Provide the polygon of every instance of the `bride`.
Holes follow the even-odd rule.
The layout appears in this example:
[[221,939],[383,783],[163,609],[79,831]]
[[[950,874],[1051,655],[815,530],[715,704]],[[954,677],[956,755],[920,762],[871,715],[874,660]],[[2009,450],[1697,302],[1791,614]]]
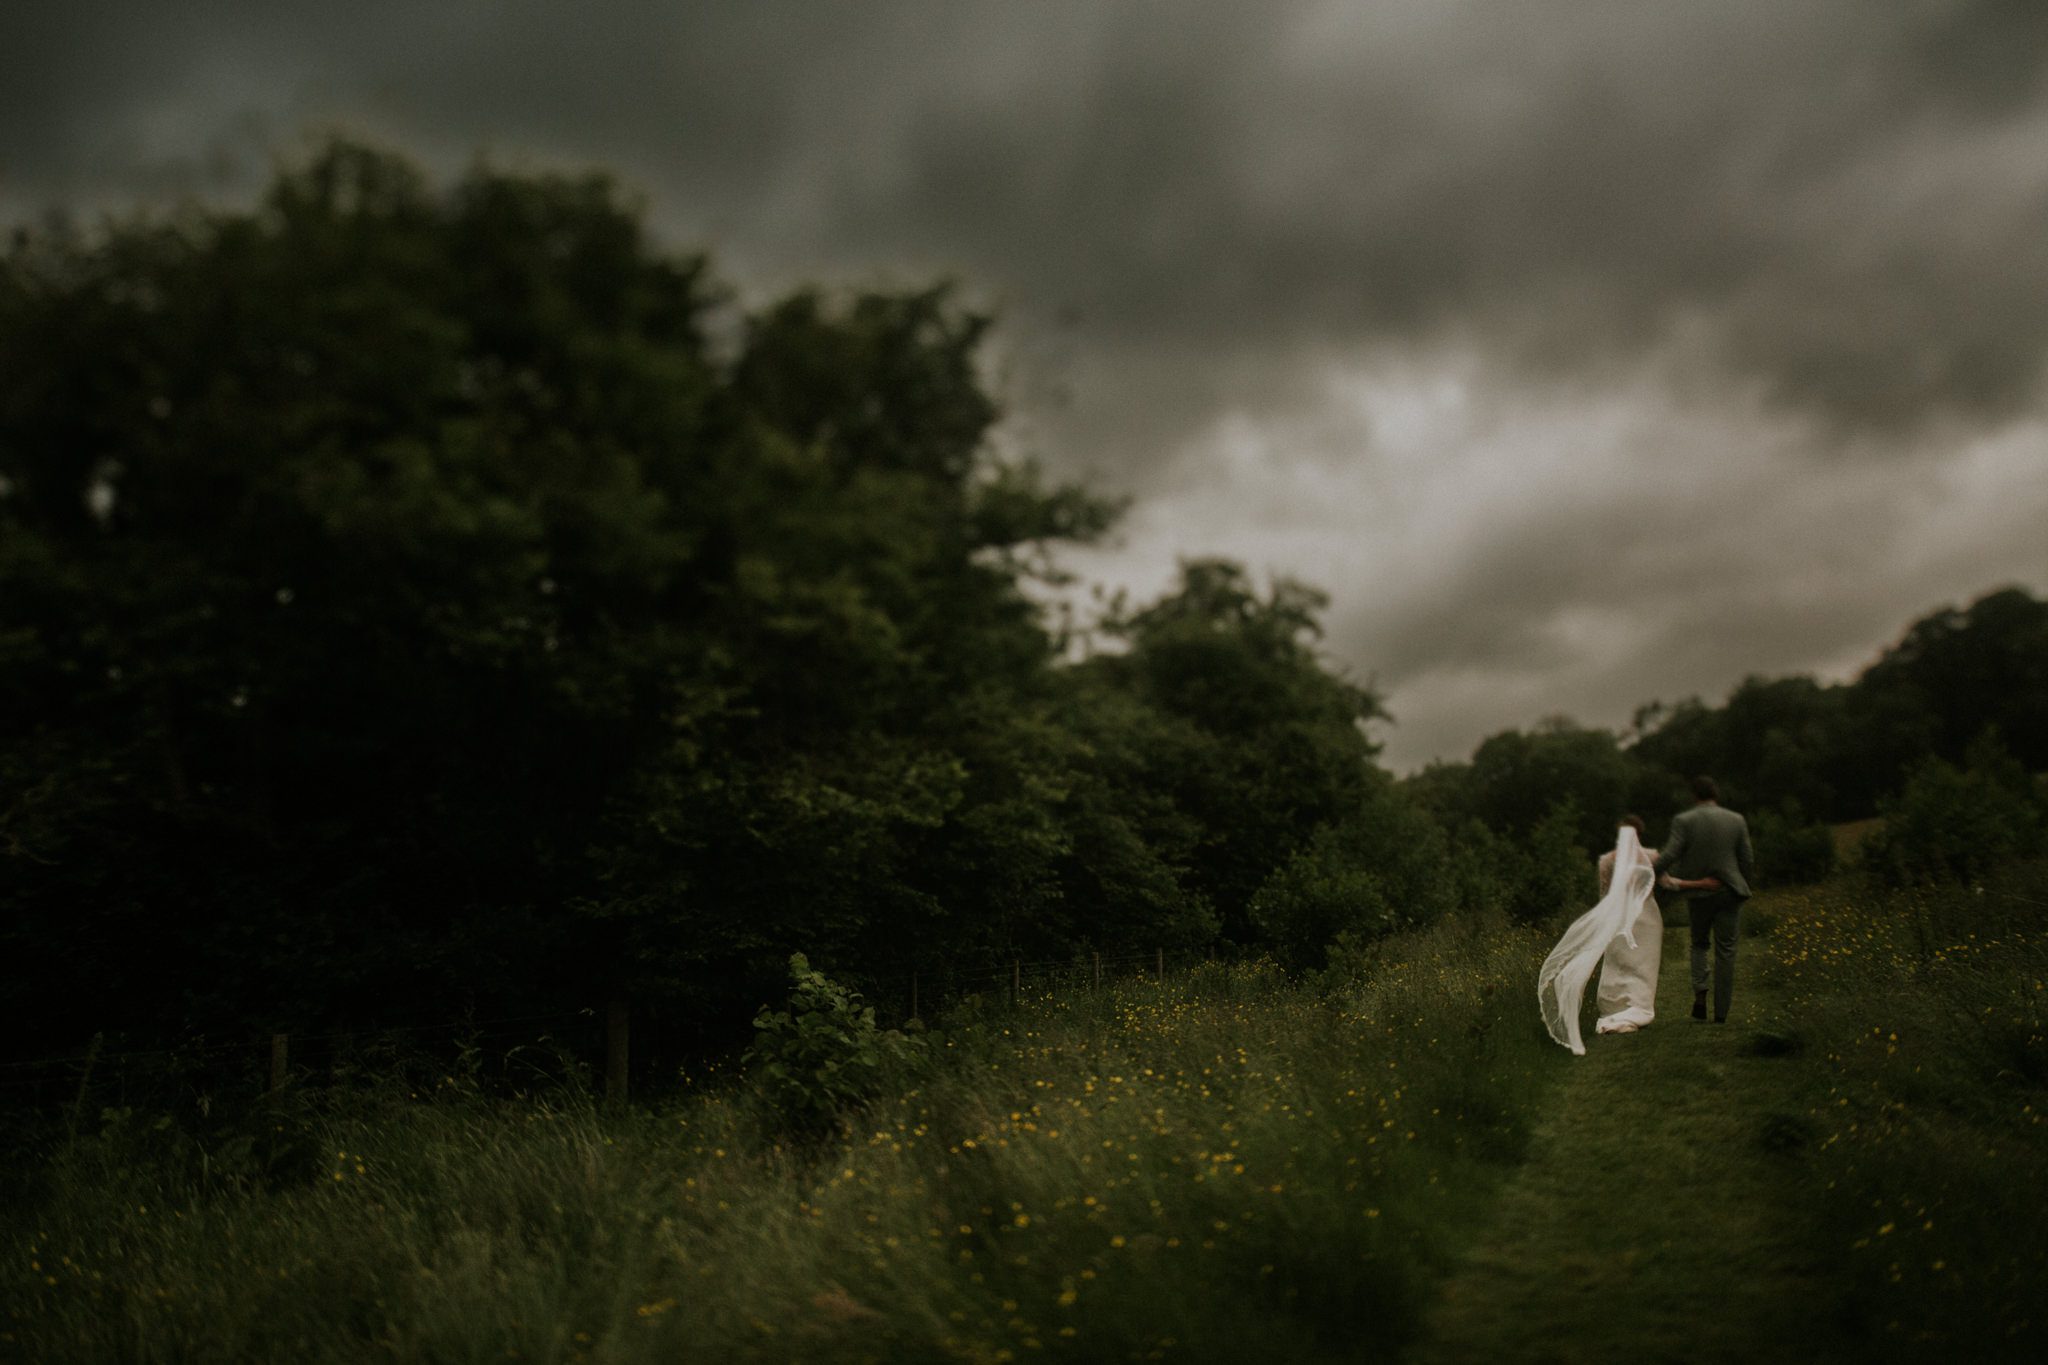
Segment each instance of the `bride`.
[[1637,816],[1624,816],[1619,828],[1616,846],[1599,859],[1601,900],[1568,928],[1539,971],[1538,996],[1545,1024],[1554,1040],[1583,1056],[1579,1017],[1584,991],[1596,965],[1602,968],[1597,998],[1599,1033],[1632,1032],[1652,1021],[1662,946],[1662,918],[1652,892],[1660,883],[1667,889],[1711,889],[1713,878],[1685,882],[1671,877],[1657,878],[1654,854],[1642,846],[1643,823]]

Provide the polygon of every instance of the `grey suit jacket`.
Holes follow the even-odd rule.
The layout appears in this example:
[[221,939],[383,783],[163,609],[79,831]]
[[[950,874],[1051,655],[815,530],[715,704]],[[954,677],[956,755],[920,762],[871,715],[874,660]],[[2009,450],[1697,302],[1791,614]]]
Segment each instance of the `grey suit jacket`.
[[[1739,814],[1715,804],[1702,803],[1674,817],[1668,841],[1655,860],[1656,869],[1688,880],[1711,876],[1719,879],[1725,888],[1744,898],[1752,895],[1751,884],[1755,874],[1752,844],[1745,819]],[[1690,892],[1695,896],[1708,893]]]

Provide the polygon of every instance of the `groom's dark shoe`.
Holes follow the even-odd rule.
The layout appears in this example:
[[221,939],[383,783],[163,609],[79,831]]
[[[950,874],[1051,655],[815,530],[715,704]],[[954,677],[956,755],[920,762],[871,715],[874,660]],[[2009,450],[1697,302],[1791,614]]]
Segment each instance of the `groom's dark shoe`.
[[1693,1019],[1704,1021],[1707,1017],[1707,992],[1703,991],[1696,992],[1691,1014]]

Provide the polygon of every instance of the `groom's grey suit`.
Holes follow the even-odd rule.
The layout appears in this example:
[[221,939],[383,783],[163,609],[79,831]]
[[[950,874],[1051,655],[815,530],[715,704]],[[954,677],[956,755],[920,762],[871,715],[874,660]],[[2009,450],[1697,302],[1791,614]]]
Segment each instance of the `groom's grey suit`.
[[1674,818],[1667,843],[1655,860],[1656,871],[1690,881],[1711,876],[1721,883],[1719,891],[1689,891],[1692,985],[1697,996],[1709,987],[1708,946],[1710,932],[1713,946],[1712,981],[1716,1021],[1725,1020],[1731,1000],[1740,907],[1750,895],[1755,872],[1751,840],[1745,818],[1713,801],[1703,801]]

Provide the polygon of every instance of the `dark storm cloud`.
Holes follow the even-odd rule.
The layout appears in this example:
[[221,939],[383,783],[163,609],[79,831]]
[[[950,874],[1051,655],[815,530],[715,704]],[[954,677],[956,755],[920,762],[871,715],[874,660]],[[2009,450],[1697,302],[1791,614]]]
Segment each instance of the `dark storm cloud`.
[[1429,6],[1427,21],[1360,6],[1119,7],[1081,52],[1049,54],[1028,83],[956,91],[938,115],[910,126],[891,174],[851,176],[830,198],[832,235],[843,242],[924,242],[933,256],[1078,301],[1107,340],[1203,337],[1222,350],[1457,333],[1525,365],[1567,373],[1669,344],[1848,428],[1909,426],[1940,410],[2004,416],[2032,399],[2048,339],[2048,313],[2030,306],[2048,280],[2037,71],[2044,55],[2042,22],[2015,6],[1717,5]]
[[[1160,586],[1175,554],[1222,550],[1332,589],[1332,649],[1391,687],[1413,760],[1553,709],[1608,720],[1646,697],[1722,688],[1750,669],[1815,667],[1987,574],[2040,578],[2048,570],[2025,525],[2044,505],[2038,405],[2048,342],[2048,6],[2029,0],[1721,0],[1716,4],[1119,0],[647,3],[200,0],[178,5],[31,0],[0,9],[0,217],[169,191],[246,194],[306,127],[357,128],[452,171],[482,152],[511,163],[604,164],[647,193],[656,225],[679,247],[708,246],[753,296],[800,280],[962,281],[999,312],[1012,441],[1139,497],[1129,538],[1093,567],[1144,592]],[[1423,412],[1399,395],[1447,377],[1465,397]],[[1947,478],[1974,443],[1999,442],[1985,477]]]
[[9,22],[2,174],[29,187],[140,173],[195,109],[229,132],[240,115],[283,137],[296,121],[348,115],[457,156],[483,145],[622,164],[682,227],[740,239],[768,268],[894,262],[958,270],[1024,309],[1071,310],[1101,348],[1202,341],[1226,353],[1457,331],[1523,364],[1566,372],[1684,340],[1687,354],[1851,427],[1909,425],[1938,410],[2004,415],[2032,399],[2048,344],[2048,253],[2039,133],[2048,8],[2019,0],[1872,5],[1851,0],[1671,6],[1600,0],[1540,5],[1067,3],[294,5],[216,3],[191,6],[32,4]]

